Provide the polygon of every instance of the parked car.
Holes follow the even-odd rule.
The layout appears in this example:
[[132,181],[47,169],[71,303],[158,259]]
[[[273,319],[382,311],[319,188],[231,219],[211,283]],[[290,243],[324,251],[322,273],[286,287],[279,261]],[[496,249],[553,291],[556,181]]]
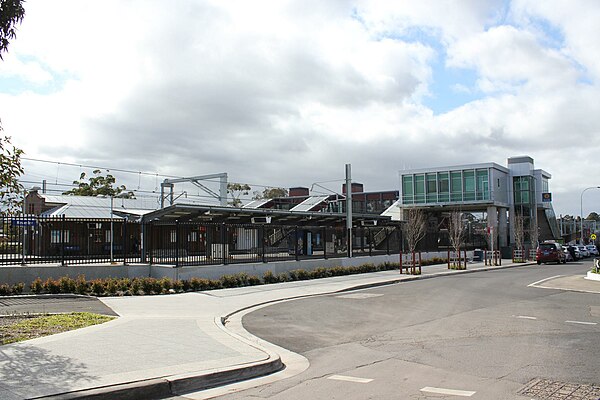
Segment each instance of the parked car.
[[596,245],[591,244],[586,246],[587,249],[590,254],[590,256],[598,256],[599,254],[598,247],[597,249]]
[[560,244],[552,242],[552,243],[545,242],[538,245],[536,252],[536,260],[538,265],[542,263],[554,262],[561,263],[566,263],[566,257]]
[[576,260],[579,260],[583,258],[583,257],[580,252],[578,247],[574,245],[570,245],[570,247],[572,247],[574,251]]
[[575,261],[573,257],[569,251],[568,246],[562,246],[563,252],[565,254],[566,260],[567,262],[574,261]]
[[581,253],[582,257],[586,258],[590,256],[590,254],[586,247],[587,246],[582,245],[578,245],[577,248],[578,248],[580,253]]

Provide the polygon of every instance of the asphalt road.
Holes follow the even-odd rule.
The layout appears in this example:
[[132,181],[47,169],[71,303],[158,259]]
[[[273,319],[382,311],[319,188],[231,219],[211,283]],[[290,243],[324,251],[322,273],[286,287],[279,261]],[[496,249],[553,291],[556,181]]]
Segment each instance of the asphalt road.
[[[532,266],[414,281],[342,294],[322,296],[276,304],[246,315],[243,320],[246,329],[259,337],[305,356],[310,362],[310,368],[295,377],[219,398],[224,399],[271,399],[457,399],[463,397],[478,399],[533,399],[557,398],[598,399],[592,392],[600,386],[600,294],[527,287],[532,283],[558,275],[584,275],[591,265],[591,261],[560,265]],[[580,397],[555,394],[562,384],[563,392],[589,393]],[[529,392],[523,392],[529,382]]]

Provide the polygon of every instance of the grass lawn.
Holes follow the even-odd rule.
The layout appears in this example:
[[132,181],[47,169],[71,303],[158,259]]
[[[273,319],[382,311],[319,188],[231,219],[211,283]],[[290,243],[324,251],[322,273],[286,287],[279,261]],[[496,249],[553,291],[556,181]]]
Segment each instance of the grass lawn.
[[21,315],[5,317],[0,318],[0,345],[12,343],[31,339],[77,329],[110,321],[115,318],[114,317],[84,312],[82,313],[73,313],[30,317]]

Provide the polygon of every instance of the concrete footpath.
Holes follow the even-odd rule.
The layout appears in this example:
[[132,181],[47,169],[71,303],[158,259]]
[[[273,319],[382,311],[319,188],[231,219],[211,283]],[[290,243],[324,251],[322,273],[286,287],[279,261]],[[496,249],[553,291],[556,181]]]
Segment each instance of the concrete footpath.
[[103,399],[155,399],[205,389],[272,373],[284,368],[279,352],[257,340],[249,340],[240,323],[224,324],[232,315],[255,306],[282,300],[448,275],[469,273],[528,265],[507,263],[497,267],[487,267],[480,263],[473,263],[464,271],[449,271],[445,265],[424,267],[421,276],[400,275],[398,270],[313,280],[172,295],[104,298],[100,299],[120,316],[111,322],[78,330],[0,347],[0,399],[7,400],[39,398],[62,399],[86,398]]

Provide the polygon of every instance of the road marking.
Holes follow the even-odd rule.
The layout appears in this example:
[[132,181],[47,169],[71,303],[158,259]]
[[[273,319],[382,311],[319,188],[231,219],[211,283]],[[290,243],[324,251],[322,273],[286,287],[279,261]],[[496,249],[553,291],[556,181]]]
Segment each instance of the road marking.
[[529,316],[524,316],[520,315],[515,317],[522,319],[537,320],[537,317]]
[[451,395],[455,396],[470,397],[472,396],[477,392],[473,391],[468,391],[448,389],[443,388],[429,387],[425,387],[419,390],[425,392],[440,394]]
[[572,321],[568,320],[570,321],[565,321],[565,323],[579,324],[584,325],[597,325],[597,323],[595,322],[576,321]]
[[565,276],[563,275],[559,275],[555,276],[543,279],[535,282],[528,285],[528,287],[535,287],[541,283],[546,281],[561,277]]
[[374,380],[372,379],[361,378],[348,376],[339,375],[332,375],[327,378],[327,379],[343,381],[359,383],[369,383]]
[[354,293],[352,294],[348,294],[336,296],[336,297],[340,298],[349,299],[365,299],[370,298],[383,296],[383,294],[360,293]]

